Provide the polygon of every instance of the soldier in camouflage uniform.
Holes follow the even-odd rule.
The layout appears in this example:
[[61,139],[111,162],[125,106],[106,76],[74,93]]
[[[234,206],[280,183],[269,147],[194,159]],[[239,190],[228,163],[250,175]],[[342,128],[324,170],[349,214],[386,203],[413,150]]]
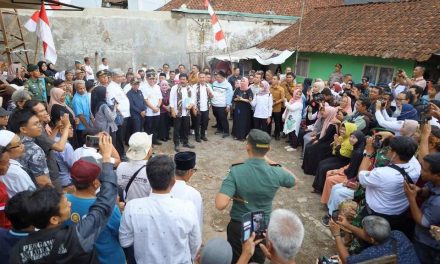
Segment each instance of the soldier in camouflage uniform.
[[30,63],[27,67],[27,71],[29,72],[30,76],[30,78],[26,81],[24,85],[24,89],[30,93],[32,97],[32,99],[37,100],[43,102],[47,104],[47,96],[46,83],[45,79],[41,77],[41,74],[37,65],[31,64]]

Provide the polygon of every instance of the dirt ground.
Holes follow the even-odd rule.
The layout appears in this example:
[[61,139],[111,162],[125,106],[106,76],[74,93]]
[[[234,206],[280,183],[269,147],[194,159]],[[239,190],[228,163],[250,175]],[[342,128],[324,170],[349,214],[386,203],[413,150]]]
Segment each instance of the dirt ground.
[[[301,167],[300,151],[290,152],[285,151],[284,146],[286,146],[285,139],[278,141],[272,140],[271,149],[268,156],[273,160],[293,171],[297,179],[296,186],[291,189],[282,188],[277,192],[273,204],[273,209],[282,208],[295,211],[300,217],[305,227],[305,235],[301,250],[296,259],[297,264],[308,263],[315,263],[316,257],[324,255],[328,256],[334,254],[336,250],[329,230],[320,223],[321,217],[326,213],[325,208],[320,202],[320,196],[310,192],[314,177],[309,175],[303,175]],[[190,143],[196,146],[195,151],[197,155],[197,166],[198,170],[190,180],[189,184],[201,192],[204,204],[204,215],[203,242],[217,236],[226,238],[226,226],[229,221],[229,208],[223,211],[218,211],[214,205],[214,199],[231,164],[244,161],[247,157],[245,142],[236,141],[231,137],[224,139],[219,135],[214,135],[214,129],[210,127],[215,123],[214,119],[211,115],[207,136],[210,141],[199,143],[195,142],[193,134],[190,138]],[[174,154],[174,146],[170,141],[161,146],[155,147],[155,152]],[[182,147],[181,151],[186,150]]]

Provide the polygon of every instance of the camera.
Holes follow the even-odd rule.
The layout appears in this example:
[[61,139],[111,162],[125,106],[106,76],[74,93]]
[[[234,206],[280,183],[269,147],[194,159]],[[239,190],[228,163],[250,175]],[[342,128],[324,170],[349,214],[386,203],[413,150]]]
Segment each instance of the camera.
[[425,124],[429,122],[432,118],[432,117],[429,112],[430,111],[430,107],[428,103],[427,105],[423,105],[423,108],[420,113],[420,118],[419,123],[421,124]]
[[375,150],[382,148],[383,144],[382,140],[382,136],[378,135],[376,135],[375,137],[374,135],[374,140],[373,145],[374,149],[377,149]]
[[86,137],[86,141],[85,143],[86,147],[92,148],[99,149],[99,136],[95,136],[87,135]]

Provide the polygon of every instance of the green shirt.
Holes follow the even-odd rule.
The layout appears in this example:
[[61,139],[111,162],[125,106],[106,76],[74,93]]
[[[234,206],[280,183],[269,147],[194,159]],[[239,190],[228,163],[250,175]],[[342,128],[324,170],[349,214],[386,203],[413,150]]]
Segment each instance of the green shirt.
[[293,175],[282,168],[278,166],[271,166],[263,159],[258,159],[252,158],[247,160],[242,164],[232,166],[228,174],[224,180],[219,192],[231,197],[235,197],[246,202],[234,200],[230,215],[233,220],[241,222],[243,215],[249,212],[260,211],[265,211],[266,225],[272,211],[272,201],[279,187],[285,187],[290,188],[294,186],[295,182]]
[[46,83],[44,78],[32,79],[34,78],[30,78],[25,82],[24,87],[24,89],[30,93],[32,97],[32,99],[44,102],[47,102],[47,98]]

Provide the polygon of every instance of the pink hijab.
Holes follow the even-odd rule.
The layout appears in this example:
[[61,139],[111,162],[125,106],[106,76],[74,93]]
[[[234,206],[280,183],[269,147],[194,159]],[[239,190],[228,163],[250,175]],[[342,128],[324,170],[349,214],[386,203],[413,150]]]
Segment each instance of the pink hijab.
[[322,115],[322,118],[324,118],[324,120],[320,135],[320,138],[324,137],[327,129],[332,122],[335,117],[336,117],[337,113],[338,112],[336,108],[326,105],[325,107],[325,111]]
[[342,109],[345,113],[350,114],[352,113],[351,101],[352,101],[350,97],[349,96],[346,96],[342,98],[346,98],[348,99],[347,106],[343,109]]
[[295,94],[300,91],[302,90],[300,89],[295,89],[293,93],[293,95],[289,102],[291,104],[298,102],[301,102],[302,100],[301,96],[299,99],[293,99],[295,98]]
[[265,95],[269,93],[270,91],[270,86],[268,82],[266,81],[262,81],[263,88],[261,89],[260,90],[258,94],[259,95]]
[[160,83],[160,88],[162,93],[166,93],[169,89],[169,85],[167,81],[166,80],[162,80]]
[[240,86],[240,90],[243,91],[247,91],[249,88],[249,82],[248,78],[244,77],[241,79]]
[[59,105],[63,106],[71,113],[73,117],[75,117],[74,113],[71,108],[66,105],[64,101],[61,100],[61,97],[66,93],[63,89],[54,87],[50,91],[50,101],[48,105],[48,111],[49,115],[51,115],[51,111],[53,106],[55,105]]

